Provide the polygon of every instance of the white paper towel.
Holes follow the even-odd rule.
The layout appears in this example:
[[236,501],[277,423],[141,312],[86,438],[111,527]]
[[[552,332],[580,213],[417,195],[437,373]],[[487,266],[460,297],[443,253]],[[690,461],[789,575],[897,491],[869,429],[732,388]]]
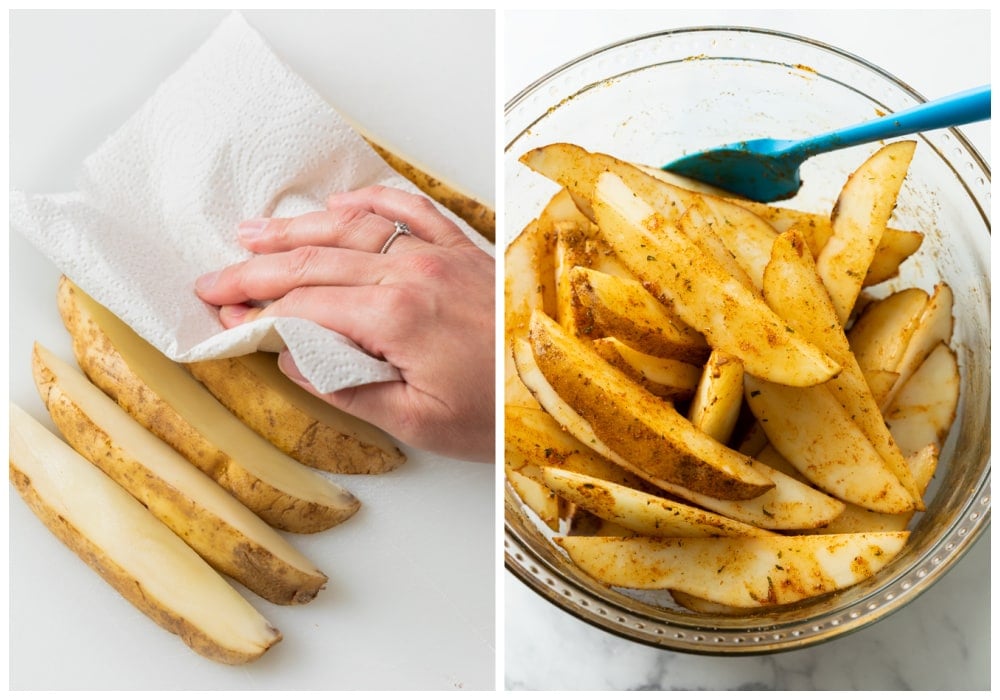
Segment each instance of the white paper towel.
[[[361,351],[349,340],[308,320],[291,318],[261,319],[227,330],[219,323],[216,310],[198,299],[192,288],[198,276],[250,257],[236,240],[236,224],[251,217],[286,217],[323,209],[327,195],[376,183],[418,192],[383,161],[334,109],[282,63],[239,14],[230,15],[176,73],[167,79],[137,113],[84,162],[78,192],[41,195],[11,193],[11,228],[34,243],[60,270],[172,360],[184,362],[240,355],[259,350],[277,351],[287,346],[305,377],[322,392],[400,378],[396,368]],[[476,241],[477,234],[449,212],[443,212]]]

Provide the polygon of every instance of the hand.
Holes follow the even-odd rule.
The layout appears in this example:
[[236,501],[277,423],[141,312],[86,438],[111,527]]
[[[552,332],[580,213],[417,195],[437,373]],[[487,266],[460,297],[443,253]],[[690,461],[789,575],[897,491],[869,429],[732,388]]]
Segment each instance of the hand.
[[[198,279],[195,290],[204,301],[220,307],[220,321],[228,328],[262,316],[290,316],[310,319],[349,338],[372,355],[386,360],[400,370],[401,381],[375,383],[320,395],[300,374],[287,350],[281,353],[278,364],[287,376],[332,405],[374,424],[411,446],[466,460],[493,461],[494,452],[494,259],[477,247],[426,198],[390,188],[372,187],[331,196],[326,210],[288,219],[260,219],[240,224],[240,243],[258,256]],[[395,229],[394,221],[406,222],[413,234],[396,238],[385,255],[378,252]],[[271,300],[264,309],[253,304]]]

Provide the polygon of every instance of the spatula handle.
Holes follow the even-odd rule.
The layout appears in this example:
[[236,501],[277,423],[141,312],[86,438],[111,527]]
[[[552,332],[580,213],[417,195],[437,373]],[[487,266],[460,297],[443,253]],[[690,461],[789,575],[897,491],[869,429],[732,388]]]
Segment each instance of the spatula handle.
[[799,148],[804,155],[810,156],[838,149],[888,138],[970,123],[987,119],[991,117],[991,85],[984,85],[912,107],[880,118],[813,137],[800,142]]

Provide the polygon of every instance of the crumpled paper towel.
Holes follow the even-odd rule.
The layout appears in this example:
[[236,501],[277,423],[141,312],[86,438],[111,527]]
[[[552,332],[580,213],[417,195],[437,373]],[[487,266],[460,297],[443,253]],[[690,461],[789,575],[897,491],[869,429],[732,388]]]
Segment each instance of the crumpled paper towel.
[[[227,330],[218,321],[217,312],[193,294],[196,277],[251,256],[236,240],[237,223],[260,216],[288,217],[325,208],[325,198],[332,193],[378,183],[418,192],[382,160],[338,113],[283,63],[239,14],[230,15],[180,69],[163,83],[141,109],[84,162],[78,192],[41,195],[11,193],[11,229],[29,239],[67,276],[172,360],[186,362],[288,348],[303,375],[322,392],[400,378],[396,368],[365,353],[350,340],[311,321],[293,318],[261,319]],[[449,212],[443,212],[475,240],[477,234]]]

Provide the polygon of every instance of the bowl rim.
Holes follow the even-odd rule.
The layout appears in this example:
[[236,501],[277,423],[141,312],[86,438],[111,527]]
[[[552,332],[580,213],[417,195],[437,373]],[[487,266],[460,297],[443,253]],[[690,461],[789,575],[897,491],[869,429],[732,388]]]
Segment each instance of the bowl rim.
[[[804,625],[819,619],[825,622],[812,628],[812,633],[776,635],[773,630],[781,625],[732,628],[740,634],[735,644],[722,639],[731,629],[689,626],[682,623],[648,618],[592,591],[582,591],[576,582],[539,557],[531,557],[532,573],[521,559],[533,553],[532,547],[512,526],[506,515],[506,508],[512,506],[524,510],[504,479],[504,549],[505,569],[530,589],[563,611],[592,626],[627,640],[658,648],[709,656],[746,656],[778,653],[814,646],[868,627],[901,609],[925,592],[949,571],[972,548],[989,526],[991,517],[991,455],[986,453],[984,469],[966,502],[982,506],[970,514],[968,507],[949,525],[938,542],[927,554],[940,551],[932,565],[921,578],[926,584],[917,587],[905,580],[917,566],[901,567],[876,590],[846,606],[836,607],[795,623]],[[899,78],[859,56],[819,40],[779,30],[737,25],[689,26],[634,35],[589,51],[566,62],[533,81],[507,101],[504,110],[505,118],[540,87],[577,65],[607,52],[640,42],[686,34],[731,33],[767,36],[800,43],[823,50],[875,73],[918,102],[927,102],[925,97]],[[992,172],[983,157],[959,129],[948,129],[990,181]],[[603,606],[597,613],[590,606],[570,605],[556,590],[557,585],[594,598]],[[887,603],[879,607],[876,615],[841,614],[876,595],[888,596]],[[546,115],[542,115],[505,142],[504,153],[508,152],[523,133]],[[671,637],[658,628],[655,634],[645,630],[648,626],[697,631],[693,635],[678,631]],[[989,229],[990,214],[972,197]],[[754,645],[744,645],[739,637],[753,637]],[[631,623],[628,632],[620,625],[628,618]],[[713,636],[717,643],[705,645],[705,638]],[[608,618],[615,616],[620,626],[612,625]]]

